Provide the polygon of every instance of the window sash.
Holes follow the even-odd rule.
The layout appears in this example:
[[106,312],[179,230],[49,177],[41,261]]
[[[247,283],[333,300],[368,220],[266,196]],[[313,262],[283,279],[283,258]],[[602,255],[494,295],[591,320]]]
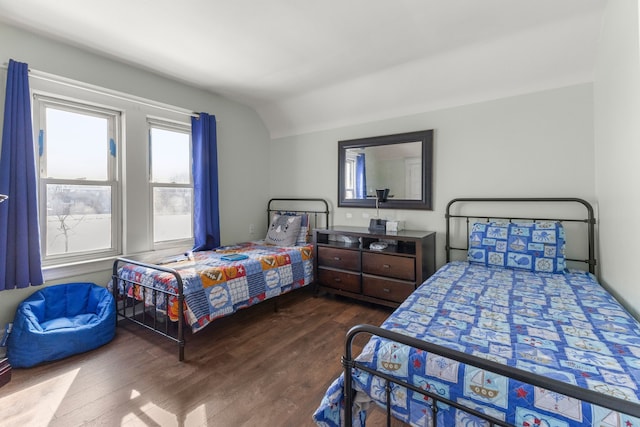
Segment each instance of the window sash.
[[[53,108],[64,111],[95,117],[106,118],[108,123],[108,139],[116,145],[112,149],[116,151],[113,155],[109,155],[110,147],[106,147],[108,156],[107,177],[107,181],[117,180],[118,174],[118,160],[120,127],[122,112],[117,110],[78,101],[52,97],[35,93],[34,96],[34,110],[39,113],[33,118],[38,120],[34,127],[36,132],[46,129],[46,108]],[[46,132],[42,135],[38,134],[36,140],[38,145],[39,157],[39,169],[41,178],[49,178],[47,172],[47,153],[42,138],[46,139]]]
[[[153,184],[151,193],[152,203],[151,201],[152,211],[152,236],[155,248],[168,245],[185,244],[193,244],[193,188],[186,185]],[[189,195],[186,203],[188,204],[188,213],[187,224],[175,217],[185,215],[169,215],[165,216],[157,214],[155,207],[156,190],[169,190],[172,189],[179,189],[188,190]],[[187,235],[176,233],[173,230],[162,233],[160,229],[166,230],[171,226],[177,226],[183,230],[186,230]],[[163,223],[163,227],[158,227],[159,223]],[[165,238],[158,238],[164,234]],[[174,216],[172,222],[170,216]]]
[[345,164],[345,193],[347,198],[355,198],[355,184],[356,178],[355,180],[356,168],[356,161],[355,157],[347,157]]
[[[43,266],[53,265],[113,256],[120,254],[122,245],[121,236],[121,221],[120,184],[118,178],[118,167],[119,163],[118,154],[120,147],[120,124],[121,112],[116,110],[78,101],[52,97],[35,93],[34,98],[34,129],[38,134],[36,140],[38,148],[40,227]],[[48,190],[51,185],[74,186],[79,188],[96,186],[108,188],[111,194],[110,201],[110,243],[107,248],[71,251],[62,253],[56,252],[49,253],[47,245],[50,238],[48,225],[51,218],[48,205]],[[107,160],[107,180],[74,179],[49,177],[47,171],[47,125],[46,114],[48,107],[87,116],[103,118],[107,120],[107,140],[104,147],[104,154]],[[69,237],[62,228],[71,224],[65,224],[63,217],[59,217],[59,231],[64,239],[68,242]],[[75,223],[68,231],[73,232],[73,227],[78,225],[84,220],[76,218]]]
[[[148,118],[149,152],[149,177],[151,214],[152,218],[151,223],[151,234],[153,241],[154,248],[156,249],[168,246],[183,245],[193,245],[193,196],[192,155],[191,127],[183,123],[174,122],[157,118]],[[189,167],[187,172],[188,182],[184,183],[157,181],[153,175],[153,151],[152,128],[175,132],[182,133],[188,135],[188,163]],[[188,234],[185,236],[176,235],[170,232],[165,233],[165,238],[159,238],[160,234],[158,224],[160,221],[161,216],[157,214],[155,206],[156,190],[167,189],[180,189],[189,190],[189,213],[188,226],[183,223],[178,225],[184,229],[188,228]]]
[[[119,231],[117,217],[113,207],[117,205],[117,183],[113,182],[109,183],[102,181],[87,181],[52,179],[42,179],[41,184],[41,206],[46,208],[41,210],[41,242],[43,249],[43,258],[49,264],[56,264],[62,261],[79,261],[117,255],[119,253],[118,240]],[[55,185],[80,187],[102,187],[107,188],[111,196],[109,200],[110,204],[109,220],[110,232],[108,236],[109,246],[93,249],[86,248],[61,252],[55,250],[49,251],[49,243],[56,243],[52,240],[58,238],[68,244],[70,240],[78,231],[73,229],[81,225],[85,229],[88,221],[99,222],[99,216],[105,214],[81,213],[67,213],[71,220],[65,224],[64,214],[57,217],[53,215],[48,215],[49,211],[48,203],[49,195],[49,187]],[[94,227],[92,232],[87,232],[88,238],[99,238],[100,232],[104,227]],[[57,230],[55,237],[50,235],[49,222],[54,222]],[[68,226],[70,232],[68,237],[62,226]]]

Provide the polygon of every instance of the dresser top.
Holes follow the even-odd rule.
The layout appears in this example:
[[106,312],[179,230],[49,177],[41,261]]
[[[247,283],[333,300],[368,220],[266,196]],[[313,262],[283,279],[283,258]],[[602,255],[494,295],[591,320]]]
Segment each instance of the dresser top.
[[402,238],[421,239],[435,233],[434,231],[418,230],[404,230],[396,232],[378,232],[370,231],[367,227],[345,226],[332,226],[327,229],[319,228],[314,230],[322,233],[331,234],[345,234],[356,235],[360,237],[385,238]]

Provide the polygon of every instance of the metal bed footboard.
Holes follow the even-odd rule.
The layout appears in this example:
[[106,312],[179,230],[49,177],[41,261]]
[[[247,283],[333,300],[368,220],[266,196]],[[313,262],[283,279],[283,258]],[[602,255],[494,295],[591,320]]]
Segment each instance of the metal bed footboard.
[[354,395],[353,382],[351,375],[352,369],[360,369],[385,380],[386,400],[387,426],[391,426],[391,398],[392,384],[407,388],[431,399],[432,420],[433,426],[437,426],[437,419],[438,403],[449,405],[466,412],[488,422],[490,426],[512,427],[512,425],[485,414],[466,407],[457,402],[449,400],[426,390],[375,370],[357,361],[353,357],[352,346],[354,338],[358,335],[363,333],[387,339],[394,342],[432,353],[469,365],[573,398],[613,410],[628,415],[640,418],[640,404],[607,395],[567,383],[478,357],[391,331],[370,325],[359,325],[352,328],[347,334],[345,349],[345,356],[341,359],[344,370],[345,421],[346,426],[352,426],[352,413]]
[[[181,276],[173,269],[158,265],[145,263],[124,258],[119,258],[114,261],[112,275],[112,287],[114,298],[116,302],[116,325],[119,319],[125,319],[151,330],[177,343],[178,347],[178,360],[183,362],[185,345],[184,330],[184,305],[183,282]],[[130,264],[168,273],[174,276],[177,284],[177,291],[163,290],[150,285],[120,277],[118,273],[121,264]],[[157,310],[157,303],[163,303],[165,310],[169,310],[169,302],[170,298],[176,298],[178,306],[178,318],[177,322],[170,321],[168,314]],[[141,300],[127,295],[127,289],[132,286],[137,286],[140,290]],[[123,293],[119,294],[119,284],[123,284]],[[148,295],[153,305],[147,306],[145,301],[149,301]],[[159,315],[162,320],[158,320]]]

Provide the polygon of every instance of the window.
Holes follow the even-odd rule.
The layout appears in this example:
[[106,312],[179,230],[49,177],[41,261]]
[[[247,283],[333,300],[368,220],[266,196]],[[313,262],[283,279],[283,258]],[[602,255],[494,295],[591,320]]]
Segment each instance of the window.
[[191,114],[189,110],[80,82],[47,78],[30,78],[33,95],[33,119],[37,154],[41,243],[45,281],[56,280],[109,269],[115,256],[137,257],[153,259],[183,252],[193,246],[193,181],[191,175]]
[[345,191],[346,197],[351,199],[356,197],[355,193],[356,173],[356,155],[347,155],[345,163]]
[[44,265],[58,263],[62,261],[74,261],[112,255],[119,252],[121,246],[119,228],[119,197],[117,153],[119,148],[121,112],[91,105],[36,95],[34,99],[34,124],[39,133],[38,137],[39,153],[39,183],[41,243]]
[[190,127],[182,124],[150,119],[149,124],[150,150],[150,178],[153,212],[153,237],[154,245],[191,239],[193,238],[193,219],[192,215],[193,205],[193,193],[191,152]]

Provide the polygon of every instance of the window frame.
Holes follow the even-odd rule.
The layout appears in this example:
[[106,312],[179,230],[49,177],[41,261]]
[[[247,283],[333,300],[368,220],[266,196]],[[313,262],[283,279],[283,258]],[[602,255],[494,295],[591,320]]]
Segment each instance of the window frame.
[[[356,175],[356,162],[357,156],[351,153],[347,153],[345,161],[345,190],[344,190],[347,197],[351,196],[351,198],[355,198],[356,187],[355,189]],[[348,185],[351,184],[351,186]]]
[[[40,238],[42,263],[43,267],[79,262],[117,256],[122,253],[122,208],[121,201],[120,158],[124,113],[121,109],[97,104],[92,102],[39,92],[33,90],[33,121],[37,154],[36,159],[37,167]],[[110,187],[111,195],[111,244],[110,248],[78,252],[47,255],[47,188],[50,184]],[[51,178],[47,176],[46,127],[46,114],[47,108],[51,108],[94,117],[106,118],[108,125],[108,141],[105,147],[107,158],[107,180],[70,179],[66,178]]]
[[[149,163],[148,176],[149,189],[150,223],[149,236],[154,250],[187,245],[193,246],[194,240],[194,211],[193,207],[194,195],[193,162],[193,153],[191,125],[184,123],[154,116],[147,116],[148,146]],[[188,136],[189,145],[188,149],[189,163],[189,183],[170,183],[154,181],[153,176],[153,171],[152,128],[175,132],[183,133]],[[186,238],[157,241],[155,239],[155,233],[154,190],[157,188],[184,188],[190,190],[192,203],[191,205],[190,236]]]

